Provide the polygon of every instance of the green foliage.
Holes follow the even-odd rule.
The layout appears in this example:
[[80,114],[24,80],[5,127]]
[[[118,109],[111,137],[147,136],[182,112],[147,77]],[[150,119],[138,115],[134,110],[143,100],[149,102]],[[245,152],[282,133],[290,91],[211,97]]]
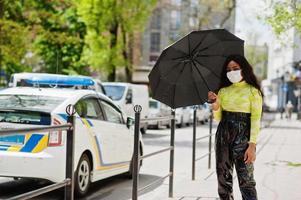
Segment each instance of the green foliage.
[[288,30],[293,27],[300,33],[301,33],[301,3],[296,3],[298,2],[286,0],[285,2],[278,2],[274,4],[273,9],[273,14],[266,17],[265,19],[268,24],[270,24],[273,29],[273,30],[278,36],[284,33]]
[[[116,68],[124,66],[131,60],[128,55],[129,43],[129,36],[135,32],[133,31],[141,30],[140,26],[144,28],[144,24],[156,2],[155,0],[81,0],[77,2],[78,13],[81,19],[85,24],[87,28],[87,33],[85,37],[85,46],[83,59],[92,67],[102,72],[110,74],[115,72]],[[114,75],[111,79],[115,79]]]
[[[216,28],[217,24],[220,28],[223,28],[227,20],[232,16],[232,12],[235,10],[236,4],[236,0],[226,0],[222,1],[218,0],[199,0],[199,5],[200,5],[198,14],[198,18],[199,22],[198,27],[199,29],[203,29],[205,28],[207,29]],[[216,20],[216,19],[218,19],[218,25]]]
[[[1,4],[4,8],[3,18],[14,26],[14,29],[7,29],[7,35],[11,36],[11,40],[7,40],[4,34],[0,35],[1,41],[12,41],[10,45],[6,45],[5,50],[3,46],[0,51],[4,51],[2,60],[6,61],[8,56],[13,57],[15,65],[20,67],[15,67],[17,71],[23,71],[28,70],[26,67],[26,63],[22,62],[26,53],[33,53],[34,56],[39,56],[43,65],[38,67],[41,72],[60,73],[72,73],[89,74],[85,63],[81,61],[81,56],[84,44],[85,26],[82,22],[79,22],[76,10],[72,0],[49,0],[45,1],[33,0],[11,0],[1,0]],[[14,65],[10,65],[14,68]]]
[[254,71],[257,77],[261,80],[265,79],[267,75],[267,66],[268,54],[268,50],[267,46],[248,45],[248,46],[245,47],[245,54],[248,59],[249,63],[253,66]]
[[[116,67],[131,66],[130,54],[131,44],[130,39],[136,30],[140,31],[148,17],[157,0],[42,0],[0,0],[0,66],[10,73],[15,72],[32,70],[30,65],[41,72],[76,74],[84,74],[89,75],[91,68],[110,74],[115,73]],[[25,55],[33,55],[33,58],[28,59]]]
[[82,74],[88,74],[85,63],[81,61],[81,56],[84,44],[85,26],[83,23],[79,22],[75,7],[71,0],[54,0],[50,1],[29,1],[28,6],[32,7],[31,8],[28,13],[27,17],[28,23],[33,24],[34,29],[38,33],[34,41],[34,48],[41,57],[44,63],[43,71],[51,73],[72,73],[76,72]]
[[1,70],[5,70],[8,77],[11,73],[31,70],[28,66],[24,66],[22,63],[22,59],[26,53],[27,47],[28,46],[27,39],[28,31],[26,28],[19,24],[9,20],[0,19],[0,36],[1,34],[0,41],[0,64]]

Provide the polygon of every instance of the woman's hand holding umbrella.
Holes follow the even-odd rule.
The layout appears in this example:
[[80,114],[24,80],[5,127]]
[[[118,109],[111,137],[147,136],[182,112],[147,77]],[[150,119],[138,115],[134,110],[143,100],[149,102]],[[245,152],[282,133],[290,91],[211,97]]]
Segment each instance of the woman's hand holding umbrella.
[[208,94],[208,103],[211,103],[212,105],[212,109],[215,111],[219,109],[219,103],[217,95],[213,92],[211,91],[209,91]]

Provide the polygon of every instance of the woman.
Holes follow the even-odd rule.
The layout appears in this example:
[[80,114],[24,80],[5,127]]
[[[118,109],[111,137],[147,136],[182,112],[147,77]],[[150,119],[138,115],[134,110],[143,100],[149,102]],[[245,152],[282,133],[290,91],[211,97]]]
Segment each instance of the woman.
[[229,200],[233,199],[232,189],[233,179],[232,177],[234,165],[237,173],[239,185],[243,200],[257,200],[257,194],[255,186],[255,181],[253,177],[253,163],[256,157],[256,140],[259,132],[262,108],[262,100],[263,94],[251,67],[247,60],[243,56],[235,55],[227,57],[222,74],[222,78],[218,95],[212,92],[208,92],[208,101],[212,103],[212,107],[215,119],[220,120],[217,131],[215,147],[216,153],[216,168],[218,180],[218,191],[219,195],[222,200]]

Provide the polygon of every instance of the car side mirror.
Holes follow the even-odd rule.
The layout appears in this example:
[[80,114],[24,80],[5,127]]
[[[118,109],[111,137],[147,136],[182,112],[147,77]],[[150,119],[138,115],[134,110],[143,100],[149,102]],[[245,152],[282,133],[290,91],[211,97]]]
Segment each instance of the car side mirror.
[[127,128],[130,128],[133,124],[134,126],[134,122],[135,122],[134,118],[131,117],[127,117],[126,124]]
[[132,96],[126,96],[126,104],[132,104]]

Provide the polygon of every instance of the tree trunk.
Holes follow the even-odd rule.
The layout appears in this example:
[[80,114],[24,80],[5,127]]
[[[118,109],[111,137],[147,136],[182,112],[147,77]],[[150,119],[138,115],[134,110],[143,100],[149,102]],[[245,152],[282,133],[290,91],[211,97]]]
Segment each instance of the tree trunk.
[[[0,0],[0,19],[1,21],[3,19],[4,13],[4,0]],[[2,66],[2,58],[3,60],[2,55],[2,49],[0,48],[0,74],[2,69],[3,69]],[[2,22],[0,21],[0,46],[2,45],[2,36],[1,38],[2,32],[2,24],[1,24]],[[1,76],[0,75],[0,85],[2,80]]]
[[4,15],[4,0],[0,0],[0,19],[2,19]]
[[[111,51],[113,50],[111,49],[116,49],[117,42],[118,36],[118,28],[119,24],[116,22],[111,26],[110,31],[111,38],[110,45]],[[110,71],[108,75],[108,80],[111,81],[115,81],[116,79],[116,67],[113,63],[113,59],[114,59],[112,54],[111,52],[110,59]]]
[[110,72],[109,73],[107,78],[109,82],[114,82],[116,78],[116,71],[115,70]]
[[134,57],[133,59],[134,43],[134,34],[132,31],[130,34],[129,32],[129,36],[128,53],[128,60],[127,64],[126,73],[128,81],[128,82],[132,82],[133,66],[133,61]]
[[225,10],[227,10],[227,14],[226,15],[222,20],[220,24],[220,27],[223,27],[226,22],[231,16],[233,11],[235,10],[236,6],[236,0],[232,0],[232,5]]
[[128,35],[123,25],[121,27],[121,32],[123,39],[123,47],[122,54],[125,62],[125,66],[126,80],[128,82],[132,82],[132,67],[133,63],[132,58],[132,52],[133,46],[132,35],[130,32]]

